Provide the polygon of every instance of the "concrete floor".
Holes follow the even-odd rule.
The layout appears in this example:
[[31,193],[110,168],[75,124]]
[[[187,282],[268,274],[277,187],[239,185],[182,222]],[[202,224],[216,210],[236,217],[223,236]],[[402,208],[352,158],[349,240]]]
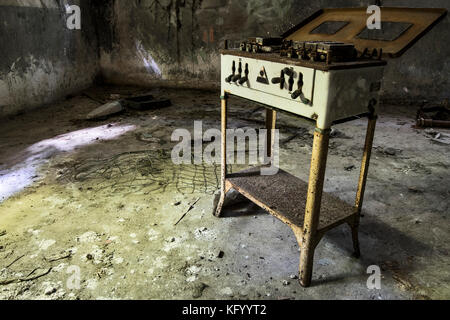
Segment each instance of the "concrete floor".
[[[82,119],[99,104],[92,97],[107,100],[111,94],[130,95],[149,91],[144,89],[116,87],[102,87],[89,90],[89,96],[69,97],[66,101],[1,122],[0,130],[0,299],[341,299],[450,299],[449,166],[449,145],[432,142],[430,131],[412,129],[416,106],[383,106],[374,144],[375,148],[368,183],[360,236],[362,255],[360,259],[352,258],[352,244],[348,227],[342,226],[328,233],[316,249],[312,287],[304,290],[292,276],[297,275],[299,250],[291,229],[251,204],[241,203],[227,209],[224,218],[218,219],[212,216],[213,195],[218,186],[218,166],[176,166],[170,161],[171,135],[176,128],[192,129],[194,120],[203,120],[205,128],[219,127],[219,102],[217,93],[173,90],[150,90],[154,95],[172,98],[173,106],[162,110],[140,112],[132,111],[98,122],[89,122]],[[365,132],[366,119],[338,126],[331,143],[325,189],[351,204],[354,200]],[[281,131],[281,168],[303,179],[307,180],[312,141],[311,126],[282,114],[277,125]],[[264,109],[241,100],[231,99],[231,127],[260,127]],[[378,264],[382,270],[381,290],[367,289],[367,267]],[[80,270],[81,289],[73,289],[74,271]],[[197,198],[197,204],[178,225],[173,225]]]

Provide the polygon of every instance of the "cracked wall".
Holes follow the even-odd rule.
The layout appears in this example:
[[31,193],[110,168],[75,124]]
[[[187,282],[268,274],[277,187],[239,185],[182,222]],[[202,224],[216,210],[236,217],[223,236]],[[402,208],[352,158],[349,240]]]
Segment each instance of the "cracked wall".
[[[101,49],[101,65],[104,76],[109,82],[118,83],[196,87],[202,88],[217,86],[220,77],[219,56],[218,51],[223,45],[224,39],[239,40],[252,36],[276,36],[309,16],[320,8],[333,7],[366,6],[377,1],[339,0],[321,0],[317,1],[297,0],[250,0],[246,1],[230,0],[144,0],[122,1],[112,0],[108,2],[111,8],[109,17],[112,27],[107,33],[115,35],[111,43]],[[386,70],[384,89],[385,97],[412,99],[425,96],[429,99],[449,98],[448,86],[449,70],[448,57],[450,49],[445,39],[449,37],[449,18],[447,17],[401,58],[390,63]],[[431,2],[423,0],[392,1],[382,1],[383,6],[440,7],[450,8],[448,1],[438,0]]]
[[[0,5],[0,117],[17,114],[65,97],[69,94],[83,89],[91,85],[99,69],[98,64],[98,48],[95,29],[90,11],[90,1],[44,0],[40,1],[28,0],[4,0]],[[65,8],[67,4],[77,4],[81,6],[82,30],[70,30],[66,27],[67,17]]]
[[[97,77],[111,83],[149,86],[156,85],[202,88],[217,88],[220,77],[219,51],[225,39],[241,40],[251,36],[276,36],[323,7],[366,6],[375,2],[358,0],[250,0],[246,1],[230,0],[103,0],[3,0],[0,4],[0,117],[20,113],[62,98],[90,86]],[[384,98],[419,99],[438,100],[449,97],[449,62],[450,48],[446,40],[449,36],[449,16],[440,23],[401,58],[391,62],[387,68],[384,84]],[[80,4],[82,11],[82,31],[71,31],[66,28],[66,16],[64,6],[68,4]],[[447,0],[435,0],[432,4],[424,0],[386,0],[381,3],[386,6],[437,7],[450,7]]]

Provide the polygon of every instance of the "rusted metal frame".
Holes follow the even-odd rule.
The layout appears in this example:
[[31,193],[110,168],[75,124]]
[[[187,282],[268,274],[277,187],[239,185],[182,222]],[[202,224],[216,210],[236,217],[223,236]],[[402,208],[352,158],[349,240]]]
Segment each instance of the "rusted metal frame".
[[322,233],[324,234],[330,230],[331,230],[343,224],[353,224],[355,214],[353,214],[343,219],[339,220],[335,222],[334,223],[322,228],[317,229],[317,233]]
[[303,287],[307,287],[311,284],[314,253],[316,247],[324,233],[317,231],[319,223],[320,211],[326,167],[328,152],[330,133],[330,129],[322,129],[316,128],[314,135],[314,140],[312,154],[307,198],[305,211],[305,215],[301,245],[300,264],[300,283]]
[[271,164],[273,160],[274,150],[274,140],[276,124],[277,117],[277,113],[275,110],[271,109],[266,109],[266,122],[267,136],[266,145],[267,155],[270,159],[270,164]]
[[375,133],[377,118],[376,114],[369,117],[364,150],[362,159],[361,168],[355,205],[359,217],[361,213],[363,202],[368,173],[373,144],[374,137]]
[[421,127],[435,127],[446,128],[450,128],[450,121],[442,120],[435,120],[431,119],[419,118],[416,122],[416,126]]
[[376,127],[377,117],[374,113],[369,118],[363,155],[362,159],[361,168],[356,197],[355,204],[355,208],[356,210],[353,221],[349,223],[352,233],[352,237],[354,249],[354,256],[359,258],[360,254],[359,237],[358,232],[363,203],[364,196],[368,174],[375,132]]
[[226,185],[227,165],[227,122],[228,96],[225,92],[221,99],[221,189],[221,193],[219,202],[216,209],[215,216],[220,217],[227,192],[231,189],[227,189]]
[[450,113],[450,109],[448,107],[448,101],[440,106],[430,107],[423,107],[418,110],[416,120],[416,127],[435,127],[450,128],[450,121],[446,120],[432,119],[434,118],[428,114],[431,113]]

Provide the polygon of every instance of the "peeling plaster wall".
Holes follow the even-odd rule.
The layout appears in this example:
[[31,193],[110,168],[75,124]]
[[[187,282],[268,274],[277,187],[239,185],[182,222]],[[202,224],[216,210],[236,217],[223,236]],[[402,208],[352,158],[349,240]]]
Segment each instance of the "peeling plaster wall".
[[[252,36],[276,36],[323,7],[366,6],[375,2],[358,0],[247,0],[102,0],[1,0],[0,5],[0,117],[19,113],[61,98],[91,85],[97,75],[101,75],[105,81],[120,84],[155,85],[212,88],[218,87],[220,74],[218,53],[225,39],[240,40]],[[450,36],[448,15],[444,20],[401,58],[391,62],[386,70],[384,93],[386,98],[418,99],[426,96],[429,100],[449,98],[450,48],[447,40]],[[448,0],[383,0],[381,4],[388,6],[435,7],[450,7]],[[66,16],[64,7],[67,3],[80,5],[82,10],[82,31],[71,31],[66,28]]]
[[98,47],[96,37],[96,32],[90,12],[90,2],[85,0],[70,1],[70,5],[76,4],[81,6],[82,30],[69,30],[66,26],[67,18],[65,7],[69,1],[64,0],[3,0],[0,4],[0,117],[17,114],[25,111],[62,98],[69,94],[83,89],[91,85],[99,69],[98,58]]
[[[108,36],[109,41],[101,47],[101,65],[104,77],[108,82],[147,85],[154,84],[172,86],[201,87],[201,88],[217,86],[220,75],[218,50],[222,47],[224,39],[239,40],[255,35],[268,36],[276,36],[323,7],[368,6],[376,1],[340,0],[250,0],[246,1],[236,0],[133,0],[129,1],[109,0],[105,12],[105,20],[111,23],[109,30],[103,30]],[[425,96],[438,99],[449,97],[449,44],[449,16],[400,59],[392,61],[387,68],[384,87],[385,97],[404,98],[413,98]],[[391,0],[381,2],[385,6],[436,7],[450,7],[448,0]]]

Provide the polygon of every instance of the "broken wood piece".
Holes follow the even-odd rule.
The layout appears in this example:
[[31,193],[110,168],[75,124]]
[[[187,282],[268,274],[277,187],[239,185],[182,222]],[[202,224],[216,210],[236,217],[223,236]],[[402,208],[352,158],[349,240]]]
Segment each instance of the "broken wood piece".
[[7,266],[5,267],[6,269],[10,267],[25,256],[26,255],[21,255],[23,256],[20,256],[13,261]]
[[[5,281],[0,281],[0,285],[9,285],[9,284],[25,282],[32,281],[38,279],[47,275],[51,272],[52,268],[50,268],[45,272],[43,273],[33,277],[20,278],[4,280]],[[34,271],[33,272],[34,274]]]
[[186,216],[192,209],[194,209],[195,204],[201,199],[199,198],[198,197],[195,201],[195,202],[192,203],[189,208],[181,217],[175,224],[174,226],[177,226]]
[[72,255],[71,251],[62,255],[57,255],[49,258],[45,257],[43,258],[48,262],[54,262],[70,258]]

